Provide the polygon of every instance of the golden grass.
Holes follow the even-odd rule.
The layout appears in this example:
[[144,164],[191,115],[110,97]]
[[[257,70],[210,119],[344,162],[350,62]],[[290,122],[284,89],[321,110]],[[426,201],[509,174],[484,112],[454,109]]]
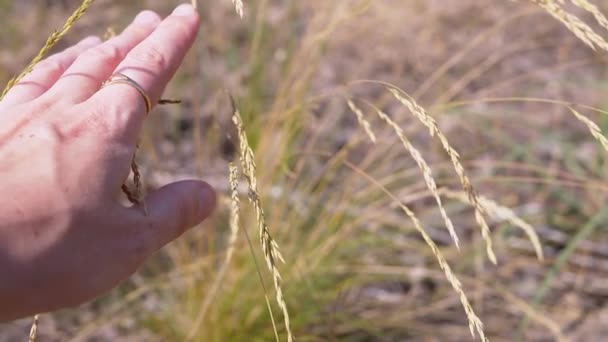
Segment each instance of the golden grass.
[[490,341],[485,337],[484,326],[481,320],[477,315],[474,310],[462,288],[462,284],[453,272],[449,264],[438,247],[422,226],[420,221],[412,210],[408,207],[383,185],[375,179],[352,164],[346,161],[346,165],[365,178],[377,187],[384,193],[406,214],[413,224],[415,229],[419,232],[425,242],[431,250],[435,257],[440,267],[443,271],[448,281],[458,295],[462,306],[468,319],[470,332],[474,337],[476,332],[482,341]]
[[33,322],[30,330],[29,337],[29,342],[35,342],[37,338],[38,325],[39,321],[39,315],[35,315],[33,319]]
[[496,257],[493,250],[489,227],[484,217],[484,209],[477,194],[460,161],[460,157],[456,150],[453,149],[447,138],[439,128],[435,120],[420,106],[410,97],[406,94],[397,90],[396,88],[387,86],[387,88],[399,102],[406,106],[415,117],[424,125],[428,128],[430,136],[437,136],[446,152],[449,156],[456,172],[459,177],[461,184],[468,197],[468,202],[473,206],[475,213],[475,220],[481,228],[482,236],[486,245],[486,252],[491,262],[495,264],[497,263]]
[[[483,196],[479,196],[479,199],[485,209],[487,214],[491,217],[498,220],[504,220],[521,229],[526,233],[534,248],[538,259],[540,260],[544,260],[544,256],[540,240],[534,228],[528,223],[519,217],[514,211],[509,208],[502,206],[495,202]],[[468,203],[467,194],[463,192],[456,192],[443,188],[438,191],[447,198],[459,200],[464,203]]]
[[230,162],[229,167],[230,208],[230,217],[229,221],[230,233],[226,254],[223,263],[216,276],[213,284],[210,289],[204,297],[204,301],[188,335],[187,340],[192,340],[197,334],[204,320],[207,313],[221,286],[226,275],[235,250],[240,224],[239,205],[240,203],[238,189],[238,167]]
[[575,117],[581,122],[586,125],[590,132],[593,137],[602,145],[604,149],[608,152],[608,139],[603,135],[601,130],[597,124],[588,118],[577,111],[572,107],[568,106],[568,108]]
[[66,21],[62,28],[58,31],[53,32],[48,38],[44,46],[23,71],[17,76],[9,81],[0,96],[1,101],[11,88],[23,79],[28,74],[29,74],[38,63],[47,56],[50,51],[67,33],[73,26],[86,12],[95,0],[84,0],[81,4]]
[[598,8],[598,7],[586,0],[571,0],[572,3],[577,6],[583,9],[592,14],[600,26],[601,26],[606,29],[608,29],[608,20],[605,16]]
[[370,139],[375,144],[377,140],[376,136],[371,129],[371,125],[370,124],[365,118],[361,109],[356,106],[353,101],[349,99],[347,103],[350,108],[355,114],[361,127],[362,127]]
[[[560,4],[564,1],[556,0],[529,0],[545,10],[556,19],[563,23],[566,27],[582,41],[593,49],[599,48],[608,52],[608,44],[605,39],[598,34],[590,27],[580,19],[574,15],[564,10]],[[587,1],[582,1],[572,0],[573,3],[582,8],[592,13],[600,24],[605,28],[608,22],[598,9]]]
[[[397,124],[386,114],[376,107],[370,104],[375,110],[378,116],[392,128],[402,143],[405,149],[412,157],[421,171],[428,189],[434,198],[436,202],[449,233],[458,249],[460,249],[459,239],[453,224],[444,207],[440,196],[438,192],[436,183],[432,175],[432,171],[420,152],[414,147],[404,133],[402,128]],[[371,129],[369,122],[364,119],[362,111],[359,108],[355,106],[353,102],[349,100],[349,105],[357,115],[359,122],[365,130],[372,141],[374,141],[375,136]]]
[[244,129],[241,116],[233,100],[233,122],[237,129],[239,138],[240,158],[241,166],[249,187],[249,198],[255,209],[259,236],[265,260],[272,275],[276,293],[276,302],[283,312],[285,327],[288,337],[289,342],[293,341],[293,336],[290,325],[290,317],[281,286],[281,276],[277,266],[277,261],[284,261],[277,244],[272,237],[269,230],[260,198],[257,185],[255,157],[253,151],[249,145],[247,135]]
[[235,9],[238,15],[242,18],[244,17],[244,5],[242,0],[232,0],[233,3],[235,7]]

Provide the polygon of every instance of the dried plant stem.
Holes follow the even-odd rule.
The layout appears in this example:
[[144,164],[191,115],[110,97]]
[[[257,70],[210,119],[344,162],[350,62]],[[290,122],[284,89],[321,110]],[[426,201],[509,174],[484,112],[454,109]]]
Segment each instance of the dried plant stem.
[[485,336],[483,324],[481,320],[476,314],[474,310],[462,288],[462,284],[452,271],[447,261],[435,243],[422,226],[419,220],[413,211],[404,204],[392,193],[375,179],[348,161],[344,163],[353,170],[361,175],[377,187],[395,202],[413,223],[414,227],[420,234],[435,256],[448,281],[459,296],[460,301],[464,309],[469,322],[469,330],[474,337],[476,332],[482,341],[489,341]]
[[277,260],[284,261],[277,244],[272,237],[269,231],[266,221],[257,186],[256,169],[256,165],[254,161],[254,153],[248,143],[248,139],[244,129],[241,117],[233,101],[233,122],[238,130],[240,153],[240,160],[243,172],[249,187],[249,198],[255,210],[260,240],[265,260],[273,278],[276,294],[276,302],[283,312],[284,320],[289,342],[294,340],[291,330],[290,323],[290,317],[281,286],[281,277],[277,265]]
[[242,18],[244,17],[244,5],[242,0],[232,0],[233,4],[238,15]]
[[35,315],[33,319],[33,322],[30,330],[29,337],[29,342],[35,342],[37,338],[37,334],[39,321],[39,315]]
[[593,4],[586,0],[571,0],[572,3],[577,6],[592,14],[596,20],[599,25],[608,30],[608,20],[603,13],[599,10],[597,6]]
[[[521,229],[526,233],[534,248],[538,259],[543,261],[544,257],[542,247],[540,240],[536,232],[532,226],[517,215],[514,211],[491,200],[483,196],[479,196],[479,199],[486,210],[489,216],[499,220],[504,220]],[[440,189],[439,192],[448,198],[455,199],[465,203],[468,202],[467,194],[463,192],[456,192],[446,189]]]
[[230,220],[229,218],[230,233],[227,250],[223,264],[218,272],[213,284],[205,296],[204,301],[192,327],[188,336],[187,340],[192,340],[197,334],[203,321],[222,284],[233,256],[239,231],[239,202],[240,204],[238,189],[238,168],[233,163],[229,163],[229,170],[230,204]]
[[[556,19],[563,23],[566,27],[582,41],[594,50],[598,47],[603,50],[608,51],[608,42],[598,34],[590,27],[576,16],[566,12],[560,4],[564,0],[529,0],[545,10]],[[577,1],[573,0],[574,4],[593,13],[600,25],[604,26],[606,22],[603,16],[595,6],[590,7],[588,1]]]
[[370,124],[364,117],[362,110],[356,106],[352,100],[348,100],[347,103],[350,108],[355,114],[361,127],[363,128],[370,139],[373,143],[376,143],[377,138],[371,129],[371,125]]
[[44,46],[24,70],[17,76],[9,81],[5,88],[0,96],[0,100],[5,96],[12,87],[23,79],[28,74],[32,71],[36,64],[38,64],[50,51],[67,33],[72,27],[85,13],[95,0],[84,0],[79,7],[66,21],[62,28],[58,31],[53,32],[48,38]]
[[602,145],[604,149],[608,152],[608,139],[603,135],[601,130],[597,124],[568,105],[568,108],[575,117],[580,121],[587,126],[592,136]]
[[454,168],[459,177],[462,186],[468,197],[468,201],[474,209],[475,213],[475,220],[481,228],[482,236],[485,242],[487,255],[492,263],[497,264],[496,257],[493,250],[489,227],[484,217],[484,209],[473,186],[465,172],[464,168],[461,163],[459,154],[453,149],[444,133],[439,128],[433,117],[432,117],[410,97],[406,94],[392,87],[386,87],[395,97],[399,101],[408,108],[413,115],[424,125],[428,128],[431,136],[437,136],[452,162]]
[[[443,219],[450,234],[457,248],[460,249],[459,240],[458,236],[455,230],[454,226],[445,209],[438,191],[436,183],[432,175],[431,169],[422,156],[422,154],[414,147],[406,136],[402,128],[387,115],[374,105],[368,104],[374,108],[378,116],[392,128],[402,143],[405,149],[412,157],[423,174],[424,179],[427,187],[434,198],[437,204]],[[364,119],[362,111],[358,108],[349,100],[349,105],[353,111],[357,114],[359,121],[373,141],[372,137],[376,137],[371,130],[369,123]]]

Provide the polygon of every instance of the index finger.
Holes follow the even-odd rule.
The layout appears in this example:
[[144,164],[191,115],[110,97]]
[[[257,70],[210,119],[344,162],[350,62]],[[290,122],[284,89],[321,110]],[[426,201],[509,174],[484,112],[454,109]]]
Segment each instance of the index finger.
[[[152,34],[132,50],[114,71],[124,74],[137,83],[149,97],[153,104],[157,103],[164,89],[182,62],[187,52],[193,44],[199,28],[200,19],[195,9],[190,4],[184,4],[176,8],[174,12],[161,23]],[[141,124],[146,114],[146,106],[145,99],[137,88],[125,83],[117,83],[106,86],[100,90],[89,100],[103,105],[107,112],[104,117],[111,121],[111,127],[125,133],[127,139],[135,141],[138,135]]]

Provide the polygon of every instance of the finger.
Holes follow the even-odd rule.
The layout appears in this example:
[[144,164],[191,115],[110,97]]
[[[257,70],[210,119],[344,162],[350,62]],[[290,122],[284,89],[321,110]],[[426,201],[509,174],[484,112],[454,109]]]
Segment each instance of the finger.
[[[192,6],[188,4],[179,6],[169,17],[164,20],[150,36],[131,51],[115,70],[124,74],[139,84],[150,99],[152,104],[157,103],[165,87],[176,71],[195,39],[199,26],[199,16]],[[102,104],[110,107],[109,113],[116,112],[118,116],[106,115],[107,120],[116,120],[111,124],[120,131],[125,132],[126,138],[130,141],[134,141],[138,134],[140,125],[146,113],[146,107],[143,95],[134,87],[128,84],[111,84],[101,90],[90,99],[95,103]]]
[[162,187],[146,197],[146,204],[148,208],[148,216],[143,216],[140,208],[134,208],[128,209],[135,215],[139,215],[141,223],[134,233],[140,235],[130,240],[142,244],[133,249],[141,251],[137,254],[149,255],[155,252],[165,245],[177,238],[187,230],[199,224],[211,214],[216,204],[216,194],[212,187],[203,181],[182,181]]
[[98,91],[104,81],[108,79],[115,68],[133,48],[151,34],[161,21],[160,17],[152,11],[142,11],[134,20],[121,34],[81,54],[49,91],[49,96],[74,103],[82,102]]
[[101,43],[100,38],[92,36],[84,39],[77,44],[63,51],[51,56],[40,62],[35,66],[31,73],[27,75],[6,94],[1,104],[3,106],[9,106],[24,103],[33,100],[41,95],[49,89],[64,73],[76,59],[80,55],[85,51]]

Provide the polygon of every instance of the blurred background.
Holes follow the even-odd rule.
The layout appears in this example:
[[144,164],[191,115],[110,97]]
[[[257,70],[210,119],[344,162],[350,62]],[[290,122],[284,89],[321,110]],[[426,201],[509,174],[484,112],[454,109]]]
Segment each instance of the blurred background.
[[[606,152],[568,108],[572,107],[606,129],[607,54],[590,49],[544,10],[527,1],[399,0],[246,0],[245,18],[240,19],[229,0],[201,0],[202,29],[199,39],[164,95],[184,100],[181,105],[159,107],[150,116],[142,136],[138,160],[148,189],[184,178],[203,178],[218,188],[223,198],[214,218],[164,249],[121,287],[94,302],[73,309],[40,316],[39,341],[183,341],[191,333],[197,341],[267,341],[275,338],[264,295],[274,299],[272,282],[260,253],[254,216],[242,187],[242,228],[252,238],[253,250],[242,233],[225,277],[217,279],[226,251],[228,232],[228,164],[236,154],[228,91],[235,97],[256,155],[260,190],[270,228],[287,261],[279,267],[297,341],[472,341],[464,311],[433,255],[405,215],[378,184],[413,209],[454,270],[492,341],[602,341],[608,334],[608,212],[605,204],[608,187]],[[382,85],[359,80],[385,81],[404,90],[432,115],[457,151],[478,193],[511,210],[534,227],[540,239],[545,258],[539,261],[528,236],[499,216],[489,218],[498,264],[489,263],[472,208],[458,199],[444,198],[444,205],[461,239],[461,251],[454,247],[438,209],[414,160],[403,148],[393,130],[376,117],[368,102],[384,110],[400,127],[430,165],[438,187],[462,191],[448,158],[438,141]],[[80,2],[76,0],[0,0],[0,84],[19,73]],[[56,49],[63,49],[88,35],[118,32],[142,9],[153,9],[166,16],[180,1],[152,0],[97,0]],[[0,324],[0,341],[22,341],[27,338],[32,319]],[[349,98],[362,109],[378,139],[372,144],[347,104]],[[604,37],[608,36],[587,12],[567,7]],[[273,314],[282,341],[285,337],[282,315],[273,302]],[[597,0],[600,11],[608,12],[608,2]],[[215,281],[221,284],[216,294],[211,289]],[[209,310],[200,315],[204,302]]]

